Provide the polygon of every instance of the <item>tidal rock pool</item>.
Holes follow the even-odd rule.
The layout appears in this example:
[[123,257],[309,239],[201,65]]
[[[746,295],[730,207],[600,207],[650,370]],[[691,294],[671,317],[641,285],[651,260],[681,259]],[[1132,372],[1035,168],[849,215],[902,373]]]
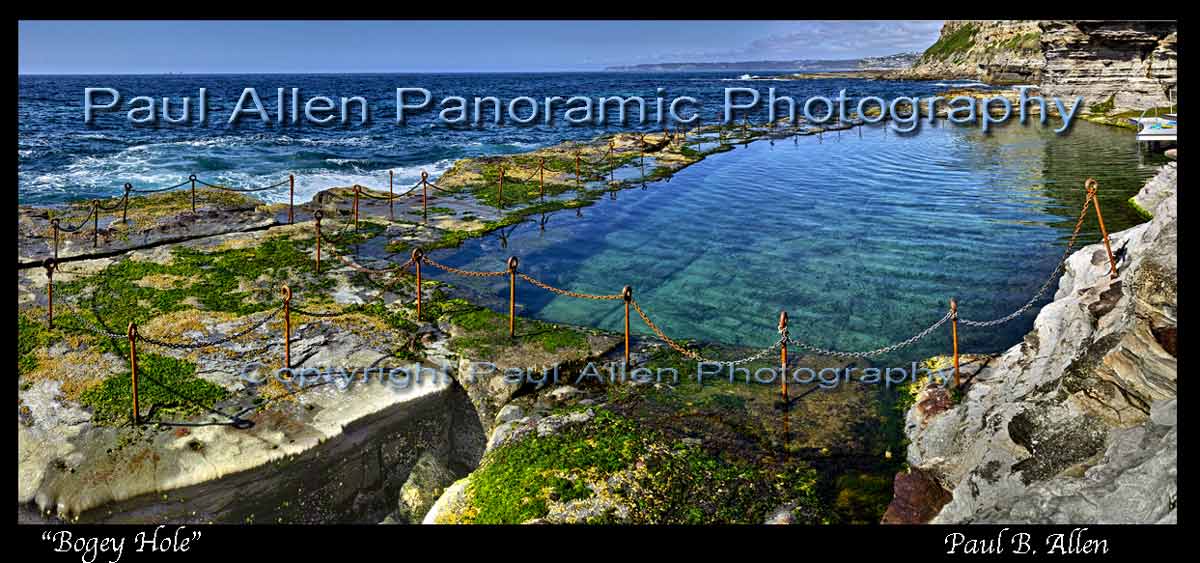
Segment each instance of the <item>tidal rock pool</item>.
[[[789,312],[792,335],[820,347],[854,351],[875,349],[910,337],[945,315],[950,297],[958,298],[961,317],[982,321],[1005,315],[1023,306],[1057,269],[1084,202],[1086,178],[1097,179],[1106,228],[1112,233],[1142,221],[1126,203],[1162,161],[1139,152],[1130,132],[1081,122],[1060,136],[1049,127],[1013,123],[984,133],[938,121],[906,136],[878,126],[753,142],[709,157],[669,178],[611,194],[590,207],[547,214],[433,256],[438,260],[465,269],[502,270],[509,255],[519,257],[521,271],[561,288],[611,295],[629,284],[645,310],[671,337],[762,347],[775,341],[779,311]],[[620,303],[560,297],[520,282],[517,289],[518,315],[620,331],[625,321]],[[1031,327],[1036,308],[997,328],[960,330],[961,347],[972,352],[994,352],[1012,345]],[[431,271],[432,276],[459,285],[500,310],[507,310],[507,278],[468,279]],[[949,330],[941,330],[889,359],[906,362],[949,351]],[[1075,248],[1099,240],[1099,225],[1090,210]],[[632,329],[639,334],[652,334],[635,316]],[[1035,305],[1045,304],[1056,286],[1054,282]]]

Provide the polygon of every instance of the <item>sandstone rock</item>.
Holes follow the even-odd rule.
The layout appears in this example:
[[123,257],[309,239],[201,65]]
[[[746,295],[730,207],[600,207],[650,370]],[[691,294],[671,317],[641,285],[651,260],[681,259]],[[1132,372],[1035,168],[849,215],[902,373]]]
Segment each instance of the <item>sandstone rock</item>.
[[1177,66],[1177,35],[1175,22],[1125,21],[1022,20],[1018,21],[946,21],[938,40],[911,69],[890,73],[889,77],[912,79],[971,79],[993,84],[1019,84],[1040,85],[1041,95],[1061,98],[1070,103],[1078,96],[1084,96],[1084,110],[1115,112],[1169,106],[1175,98]]
[[450,485],[434,503],[424,517],[421,524],[438,524],[453,523],[456,517],[469,507],[466,492],[469,479],[463,478]]
[[932,519],[951,498],[951,494],[941,486],[931,472],[918,468],[914,468],[910,471],[897,473],[894,484],[894,496],[882,519],[883,524],[910,524],[925,523]]
[[1170,162],[1163,166],[1159,174],[1146,183],[1143,187],[1133,198],[1133,203],[1146,212],[1153,215],[1158,205],[1172,193],[1177,182],[1178,166],[1177,162]]
[[446,487],[454,483],[455,475],[443,462],[429,451],[420,456],[410,473],[408,479],[401,488],[396,512],[391,516],[397,523],[420,522],[429,511]]
[[1155,403],[1150,421],[1143,425],[1113,431],[1103,458],[1080,477],[1066,475],[1037,484],[1004,505],[990,507],[979,514],[979,521],[1001,523],[1070,524],[1074,523],[1115,524],[1174,522],[1176,517],[1178,449],[1177,430],[1175,423],[1176,399]]
[[501,424],[522,418],[524,414],[521,408],[517,405],[509,404],[500,409],[496,417],[496,424]]
[[1113,111],[1169,106],[1177,81],[1176,42],[1176,22],[1125,21],[1055,21],[1040,22],[1045,66],[1043,73],[1042,91],[1046,95],[1069,99],[1083,95],[1086,104],[1107,104],[1110,100]]
[[[1099,243],[1085,247],[1068,257],[1055,299],[1040,311],[1026,340],[1003,353],[971,378],[962,401],[944,410],[933,386],[922,390],[906,421],[909,463],[949,489],[952,497],[931,521],[935,523],[989,522],[1144,523],[1172,520],[1175,440],[1171,414],[1176,390],[1177,214],[1173,168],[1165,167],[1153,181],[1170,187],[1152,221],[1109,236],[1118,255],[1119,280],[1110,280],[1107,255]],[[1097,501],[1102,492],[1115,500]],[[897,481],[897,497],[903,484]]]
[[1036,21],[961,21],[949,20],[943,25],[938,42],[925,53],[912,68],[896,73],[900,77],[911,79],[974,79],[992,83],[1036,83],[1040,81],[1041,71],[1045,63],[1040,44],[1040,30]]
[[549,398],[555,402],[562,403],[567,402],[581,394],[580,390],[572,386],[566,385],[554,389],[554,390],[549,393]]

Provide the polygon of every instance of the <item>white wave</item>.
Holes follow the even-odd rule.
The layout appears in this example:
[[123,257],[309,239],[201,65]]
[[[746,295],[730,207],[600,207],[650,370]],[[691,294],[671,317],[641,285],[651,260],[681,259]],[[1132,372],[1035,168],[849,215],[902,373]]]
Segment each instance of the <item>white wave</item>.
[[965,81],[961,82],[940,82],[934,83],[934,86],[945,87],[991,87],[988,84],[977,81]]
[[[422,171],[428,172],[430,181],[435,182],[438,177],[453,165],[454,159],[443,159],[431,163],[359,172],[350,172],[320,169],[316,170],[304,170],[295,172],[295,195],[296,203],[310,200],[320,191],[337,187],[348,187],[356,184],[373,189],[384,191],[388,189],[389,171],[393,172],[393,188],[397,193],[406,190],[420,181]],[[288,192],[286,187],[278,191],[270,191],[257,194],[260,198],[270,202],[288,202]],[[258,182],[252,185],[263,185],[277,182],[279,178],[262,176],[257,178],[245,178],[249,182]],[[234,185],[233,175],[229,175],[229,184]]]
[[145,150],[158,148],[173,147],[207,148],[211,147],[230,148],[250,146],[259,147],[266,145],[334,146],[362,147],[385,144],[385,141],[374,140],[367,136],[363,136],[327,139],[317,139],[305,137],[292,137],[286,134],[282,135],[261,133],[248,135],[226,135],[174,141],[169,141],[137,145],[127,150]]
[[77,139],[88,140],[95,140],[108,141],[123,142],[123,139],[118,138],[99,133],[90,133],[86,134],[76,135]]

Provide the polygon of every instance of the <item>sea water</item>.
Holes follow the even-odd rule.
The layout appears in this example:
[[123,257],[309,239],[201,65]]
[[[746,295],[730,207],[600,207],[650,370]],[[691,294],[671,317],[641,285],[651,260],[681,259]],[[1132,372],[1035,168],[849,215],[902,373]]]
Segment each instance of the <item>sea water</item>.
[[[1084,179],[1097,178],[1107,227],[1114,232],[1140,221],[1125,202],[1162,161],[1139,154],[1131,132],[1079,122],[1062,136],[1032,120],[1029,125],[1010,123],[983,134],[975,127],[924,124],[915,134],[900,135],[882,126],[752,143],[705,159],[668,179],[621,192],[590,207],[535,217],[495,235],[468,241],[461,249],[438,251],[435,259],[460,267],[497,271],[511,254],[519,256],[524,273],[575,291],[611,294],[630,284],[637,300],[671,336],[753,346],[772,344],[779,311],[789,312],[792,335],[828,349],[867,350],[904,340],[942,316],[951,297],[958,298],[962,317],[980,320],[1001,316],[1023,305],[1055,269],[1082,203]],[[725,86],[758,84],[724,73],[558,73],[548,74],[110,76],[19,76],[18,203],[40,205],[121,194],[126,181],[145,189],[178,183],[191,174],[233,186],[273,184],[295,172],[298,201],[335,185],[385,186],[391,170],[399,187],[412,184],[425,169],[435,178],[458,158],[515,153],[619,130],[564,125],[449,127],[435,123],[436,112],[417,115],[404,127],[385,122],[342,127],[241,125],[237,127],[130,126],[121,115],[100,114],[90,126],[82,120],[82,91],[99,85],[166,96],[187,96],[206,86],[212,111],[229,112],[243,88],[297,87],[312,95],[362,95],[373,102],[388,100],[397,86],[419,86],[438,92],[509,98],[520,95],[653,96],[660,87],[672,96],[695,95],[716,119]],[[557,297],[522,283],[517,292],[520,315],[615,330],[624,326],[621,304]],[[824,79],[771,82],[781,93],[800,98],[846,89],[849,96],[928,96],[943,88],[939,83]],[[961,329],[963,350],[996,351],[1016,343],[1031,326],[1036,309],[999,329]],[[507,286],[448,277],[499,310],[506,310]],[[906,352],[899,361],[948,351],[950,338],[943,328]],[[1084,226],[1081,242],[1098,241],[1098,227],[1093,216]],[[265,198],[286,202],[286,188]],[[637,170],[622,170],[622,179],[636,181]],[[634,331],[650,334],[635,316]],[[750,118],[761,123],[766,108]]]
[[[779,311],[788,312],[791,335],[823,348],[850,351],[871,350],[907,339],[944,316],[951,298],[957,298],[961,317],[982,321],[1006,315],[1030,300],[1059,264],[1083,204],[1085,178],[1098,179],[1106,227],[1114,232],[1141,221],[1125,202],[1157,168],[1142,159],[1126,131],[1082,122],[1067,136],[1031,125],[1008,124],[983,135],[977,129],[940,123],[904,137],[879,127],[755,142],[711,156],[664,181],[652,182],[602,198],[592,207],[533,217],[500,236],[469,240],[461,249],[434,253],[436,259],[464,269],[499,270],[509,255],[520,257],[521,271],[555,286],[595,294],[615,294],[628,284],[647,313],[672,337],[761,347],[776,341]],[[621,331],[625,313],[619,301],[589,301],[554,295],[523,283],[518,288],[519,315]],[[1006,325],[987,329],[960,327],[960,348],[972,352],[995,352],[1014,344],[1030,329],[1038,307]],[[914,346],[884,358],[904,362],[950,351],[948,325]],[[478,297],[505,311],[508,284],[433,275],[471,289]],[[1099,241],[1099,225],[1090,209],[1077,247]],[[631,323],[638,334],[652,334],[635,315]],[[1056,280],[1036,305],[1047,303],[1057,288]]]

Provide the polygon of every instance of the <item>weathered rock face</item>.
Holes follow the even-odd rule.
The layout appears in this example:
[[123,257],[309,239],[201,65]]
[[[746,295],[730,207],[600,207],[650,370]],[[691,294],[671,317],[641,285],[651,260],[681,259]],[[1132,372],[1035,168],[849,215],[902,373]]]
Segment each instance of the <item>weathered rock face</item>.
[[1028,20],[1024,21],[946,21],[937,42],[928,49],[913,68],[895,73],[901,79],[972,79],[994,84],[1032,84],[1041,86],[1041,94],[1071,100],[1082,95],[1087,109],[1094,113],[1111,113],[1171,105],[1176,83],[1177,35],[1175,22]]
[[1169,162],[1163,166],[1159,174],[1153,178],[1131,199],[1131,203],[1146,214],[1152,216],[1151,210],[1155,209],[1162,201],[1174,193],[1177,182],[1178,167],[1176,162]]
[[1168,106],[1174,95],[1177,68],[1176,55],[1177,34],[1175,22],[1075,21],[1042,21],[1040,25],[1045,65],[1043,72],[1042,90],[1045,95],[1069,99],[1082,95],[1088,105],[1099,104],[1117,111]]
[[[931,521],[938,523],[995,522],[1044,523],[1149,523],[1174,521],[1176,485],[1175,403],[1177,367],[1175,335],[1177,294],[1176,211],[1173,167],[1165,167],[1153,182],[1169,182],[1172,190],[1153,207],[1154,220],[1110,236],[1120,275],[1110,280],[1107,256],[1101,243],[1085,247],[1069,257],[1054,301],[1042,309],[1025,341],[1005,352],[971,378],[962,400],[946,410],[910,409],[906,423],[909,464],[932,475],[952,496]],[[941,390],[931,385],[920,392],[917,404]]]
[[1045,62],[1040,45],[1040,29],[1037,21],[947,21],[943,26],[938,41],[926,51],[914,67],[901,73],[907,78],[924,79],[964,78],[982,80],[989,83],[1038,83]]

